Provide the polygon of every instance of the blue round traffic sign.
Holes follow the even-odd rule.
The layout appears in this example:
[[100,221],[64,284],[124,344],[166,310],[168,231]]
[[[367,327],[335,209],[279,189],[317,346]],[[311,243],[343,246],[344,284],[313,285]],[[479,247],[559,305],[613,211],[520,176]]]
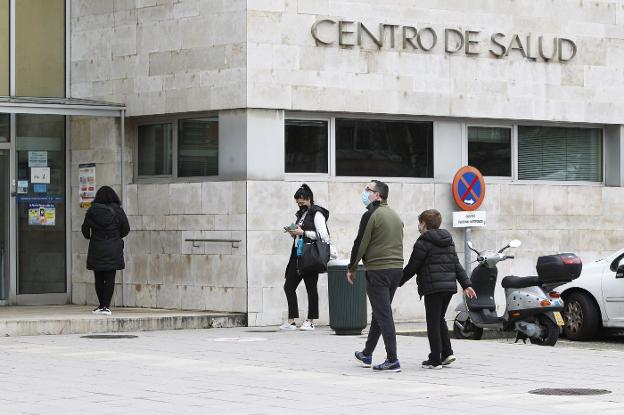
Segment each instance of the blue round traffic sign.
[[484,199],[485,193],[485,184],[482,173],[477,168],[470,166],[464,166],[457,171],[453,180],[452,189],[453,198],[460,209],[470,211],[478,209]]

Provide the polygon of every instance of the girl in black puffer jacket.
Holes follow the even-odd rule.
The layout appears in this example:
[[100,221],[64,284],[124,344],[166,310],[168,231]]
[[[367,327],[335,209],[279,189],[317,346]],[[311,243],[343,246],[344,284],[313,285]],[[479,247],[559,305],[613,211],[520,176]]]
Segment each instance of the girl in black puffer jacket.
[[130,229],[127,217],[121,206],[119,198],[113,189],[108,186],[103,186],[97,192],[94,200],[87,212],[82,227],[83,236],[89,240],[87,263],[87,269],[95,271],[95,287],[99,302],[99,307],[92,311],[97,314],[111,315],[110,304],[114,291],[116,271],[126,268],[123,253],[124,243],[122,239],[128,235]]
[[451,234],[446,229],[439,229],[441,222],[441,215],[437,210],[431,209],[423,212],[419,215],[419,231],[421,235],[416,241],[409,261],[403,272],[403,277],[399,285],[401,286],[417,273],[418,294],[425,297],[425,303],[427,330],[431,351],[428,359],[421,364],[425,368],[438,369],[455,361],[452,349],[445,316],[451,298],[457,291],[457,282],[459,282],[467,296],[471,298],[476,297],[470,281],[457,256]]

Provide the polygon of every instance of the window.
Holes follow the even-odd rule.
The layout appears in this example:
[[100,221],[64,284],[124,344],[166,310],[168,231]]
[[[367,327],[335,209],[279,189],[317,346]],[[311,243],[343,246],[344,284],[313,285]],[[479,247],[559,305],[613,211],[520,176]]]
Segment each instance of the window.
[[484,176],[502,176],[511,177],[512,173],[511,128],[491,127],[468,127],[468,164],[477,168]]
[[16,6],[15,48],[16,52],[16,94],[20,96],[65,97],[65,0],[20,0],[15,2]]
[[285,125],[285,173],[328,173],[328,121],[306,120],[286,120]]
[[137,132],[137,177],[201,177],[218,175],[218,146],[219,142],[218,121],[214,118],[195,118],[193,119],[180,119],[154,124],[139,125]]
[[0,0],[0,95],[4,96],[8,96],[10,91],[10,78],[9,74],[10,68],[10,27],[9,0]]
[[0,114],[0,142],[9,142],[10,140],[10,115],[8,114]]
[[156,124],[154,125],[143,125],[138,127],[138,176],[172,176],[172,160],[173,124]]
[[179,121],[178,137],[178,177],[213,176],[218,175],[218,121],[214,119],[185,119]]
[[602,130],[594,128],[579,128],[518,126],[518,178],[522,180],[546,180],[602,182]]
[[343,119],[336,119],[336,176],[396,177],[433,177],[433,122],[388,121]]

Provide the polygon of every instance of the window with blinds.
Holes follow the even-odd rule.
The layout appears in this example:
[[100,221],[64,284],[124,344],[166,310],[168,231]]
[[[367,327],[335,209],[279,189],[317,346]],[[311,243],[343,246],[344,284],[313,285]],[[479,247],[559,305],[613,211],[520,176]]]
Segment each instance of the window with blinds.
[[602,173],[603,169],[602,130],[595,128],[579,128],[518,126],[518,179],[523,180],[585,181],[592,182],[602,182],[603,178]]

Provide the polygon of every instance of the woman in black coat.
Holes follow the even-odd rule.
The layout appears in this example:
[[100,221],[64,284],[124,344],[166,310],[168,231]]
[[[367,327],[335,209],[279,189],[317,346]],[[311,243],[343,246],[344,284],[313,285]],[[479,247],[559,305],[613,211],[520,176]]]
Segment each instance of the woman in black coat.
[[120,199],[112,188],[108,186],[102,186],[97,192],[94,200],[87,212],[82,227],[82,232],[85,238],[89,239],[89,244],[87,262],[87,269],[95,271],[95,287],[99,302],[98,308],[94,309],[93,313],[98,314],[111,315],[110,304],[114,292],[116,271],[124,269],[125,265],[123,253],[124,243],[122,239],[128,235],[130,229],[127,217],[121,206]]

